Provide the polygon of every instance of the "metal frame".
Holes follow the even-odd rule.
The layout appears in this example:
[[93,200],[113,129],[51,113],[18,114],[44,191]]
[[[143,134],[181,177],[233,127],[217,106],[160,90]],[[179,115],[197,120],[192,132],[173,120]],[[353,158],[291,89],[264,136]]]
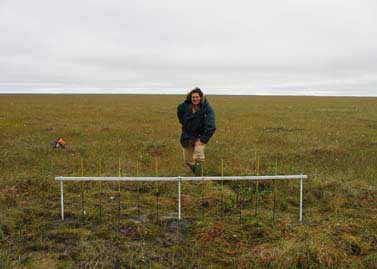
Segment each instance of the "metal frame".
[[248,180],[255,181],[274,180],[300,179],[300,186],[299,221],[302,222],[303,200],[303,179],[307,179],[309,177],[306,175],[276,175],[272,176],[214,176],[192,177],[180,177],[182,176],[174,177],[63,177],[61,176],[55,177],[55,180],[60,181],[61,201],[61,217],[64,221],[64,181],[135,181],[152,182],[157,181],[174,182],[178,182],[178,219],[181,220],[181,181],[212,181],[235,180],[239,181]]

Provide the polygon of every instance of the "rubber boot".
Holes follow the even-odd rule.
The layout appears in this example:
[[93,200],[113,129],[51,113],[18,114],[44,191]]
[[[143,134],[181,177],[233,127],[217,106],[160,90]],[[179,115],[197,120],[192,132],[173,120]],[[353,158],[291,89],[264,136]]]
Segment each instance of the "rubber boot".
[[195,176],[201,176],[202,174],[202,167],[201,162],[200,160],[196,160],[194,168],[194,172]]

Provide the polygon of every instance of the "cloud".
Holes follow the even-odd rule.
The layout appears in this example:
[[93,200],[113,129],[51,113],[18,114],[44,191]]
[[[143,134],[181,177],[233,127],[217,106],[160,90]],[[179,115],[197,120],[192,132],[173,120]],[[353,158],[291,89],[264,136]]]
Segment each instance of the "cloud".
[[371,0],[346,2],[337,0],[289,1],[282,2],[269,0],[258,3],[247,1],[111,1],[0,1],[0,30],[2,34],[0,45],[0,92],[13,90],[84,89],[136,89],[145,91],[164,88],[173,91],[199,85],[211,91],[253,93],[270,91],[289,94],[300,93],[308,89],[312,92],[347,94],[377,95],[375,76],[377,72],[377,2]]

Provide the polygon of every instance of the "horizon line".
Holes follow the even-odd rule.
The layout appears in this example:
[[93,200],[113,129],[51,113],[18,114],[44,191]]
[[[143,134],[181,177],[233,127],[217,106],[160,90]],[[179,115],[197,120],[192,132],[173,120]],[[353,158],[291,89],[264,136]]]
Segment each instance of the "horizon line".
[[[96,92],[0,92],[0,95],[167,95],[186,96],[188,93],[149,93],[127,92],[123,93],[119,92],[108,92],[104,93]],[[205,93],[206,96],[248,96],[271,97],[348,97],[371,98],[377,98],[377,94],[375,95],[334,95],[328,94],[330,95],[316,94],[282,94],[270,93],[272,94],[265,93],[261,94],[255,93],[251,94],[243,93],[230,93],[232,94],[224,93],[211,93],[207,94]]]

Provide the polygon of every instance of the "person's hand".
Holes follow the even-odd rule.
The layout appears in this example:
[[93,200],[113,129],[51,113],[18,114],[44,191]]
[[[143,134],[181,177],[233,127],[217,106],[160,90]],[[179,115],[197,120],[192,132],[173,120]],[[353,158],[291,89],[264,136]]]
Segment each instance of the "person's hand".
[[205,144],[201,142],[200,139],[197,139],[195,142],[195,146],[202,146]]

